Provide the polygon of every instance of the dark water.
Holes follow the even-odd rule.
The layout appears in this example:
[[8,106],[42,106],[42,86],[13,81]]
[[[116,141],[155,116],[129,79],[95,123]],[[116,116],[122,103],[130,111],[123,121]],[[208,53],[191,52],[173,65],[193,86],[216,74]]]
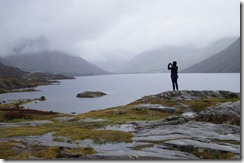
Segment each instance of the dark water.
[[[75,112],[80,113],[86,112],[91,110],[95,110],[122,105],[129,103],[144,96],[172,90],[170,74],[166,73],[158,73],[156,74],[135,74],[113,75],[90,76],[82,77],[78,77],[74,80],[61,80],[60,85],[40,86],[36,88],[41,92],[30,92],[16,93],[0,94],[0,100],[11,100],[33,98],[37,98],[44,96],[48,99],[44,102],[30,103],[24,106],[28,108],[67,113]],[[178,81],[180,90],[227,90],[236,92],[240,92],[240,73],[198,74],[189,74],[185,73],[179,75]],[[76,98],[77,94],[84,91],[101,91],[109,95],[91,99],[85,98],[86,99]]]

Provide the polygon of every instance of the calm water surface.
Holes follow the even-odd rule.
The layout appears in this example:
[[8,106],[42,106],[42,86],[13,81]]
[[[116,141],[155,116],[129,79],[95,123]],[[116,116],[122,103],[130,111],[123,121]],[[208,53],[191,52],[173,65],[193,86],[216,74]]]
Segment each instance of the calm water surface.
[[[50,111],[54,111],[66,113],[76,112],[77,113],[83,113],[91,110],[95,110],[127,104],[146,95],[156,94],[162,92],[172,90],[172,87],[169,73],[157,73],[155,74],[134,74],[112,75],[90,76],[78,77],[74,80],[61,80],[59,85],[40,86],[35,89],[42,90],[39,92],[30,92],[14,93],[0,94],[0,101],[5,100],[11,100],[33,98],[38,98],[44,96],[48,99],[44,102],[30,103],[24,106],[27,108]],[[237,92],[240,92],[240,74],[238,73],[200,74],[189,74],[185,73],[183,74],[179,74],[178,84],[180,90],[225,90]],[[101,91],[109,95],[91,99],[87,98],[76,98],[77,94],[84,91]]]

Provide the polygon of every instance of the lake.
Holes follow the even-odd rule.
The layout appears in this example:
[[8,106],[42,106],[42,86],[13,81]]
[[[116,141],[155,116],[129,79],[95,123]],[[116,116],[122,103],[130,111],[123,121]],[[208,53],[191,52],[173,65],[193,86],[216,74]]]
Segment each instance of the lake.
[[[6,100],[12,100],[34,98],[40,98],[41,96],[45,96],[47,100],[42,102],[40,101],[30,103],[24,106],[27,108],[49,111],[53,111],[65,113],[72,113],[70,112],[82,113],[94,110],[124,105],[134,101],[144,96],[172,90],[170,75],[169,73],[156,73],[154,74],[125,74],[111,75],[89,76],[77,77],[73,80],[61,80],[59,85],[40,86],[35,89],[41,90],[38,92],[28,92],[14,93],[0,94],[0,101]],[[203,73],[199,74],[195,73],[180,73],[178,81],[179,90],[226,90],[236,92],[240,92],[240,73]],[[84,91],[101,91],[107,94],[106,96],[91,99],[87,98],[77,98],[76,95]]]

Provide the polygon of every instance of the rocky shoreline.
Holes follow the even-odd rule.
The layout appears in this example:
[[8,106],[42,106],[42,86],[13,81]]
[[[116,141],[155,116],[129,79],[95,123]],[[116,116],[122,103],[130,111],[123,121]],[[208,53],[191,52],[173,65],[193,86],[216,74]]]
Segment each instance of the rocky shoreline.
[[35,87],[43,85],[48,85],[58,83],[57,79],[58,80],[69,79],[75,79],[74,77],[62,75],[63,74],[53,74],[37,72],[33,73],[23,71],[18,68],[13,67],[9,66],[6,66],[0,63],[0,94],[2,93],[15,92],[35,91],[34,88]]
[[0,123],[0,158],[5,159],[73,159],[110,160],[132,160],[136,159],[145,160],[151,159],[158,160],[188,160],[211,159],[236,159],[240,160],[241,156],[240,136],[241,132],[240,123],[240,93],[225,91],[183,91],[175,92],[169,91],[158,94],[144,97],[133,102],[128,105],[85,113],[74,116],[68,115],[59,115],[48,119],[44,117],[42,120],[36,120],[20,122],[4,122]]

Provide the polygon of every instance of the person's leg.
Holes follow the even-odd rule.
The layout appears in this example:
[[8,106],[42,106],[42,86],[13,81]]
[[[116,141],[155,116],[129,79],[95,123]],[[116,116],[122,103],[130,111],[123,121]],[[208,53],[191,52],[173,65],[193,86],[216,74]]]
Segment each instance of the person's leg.
[[178,92],[178,84],[177,79],[176,77],[175,82],[176,89]]
[[175,90],[175,88],[174,79],[175,78],[171,77],[173,89],[174,92]]

